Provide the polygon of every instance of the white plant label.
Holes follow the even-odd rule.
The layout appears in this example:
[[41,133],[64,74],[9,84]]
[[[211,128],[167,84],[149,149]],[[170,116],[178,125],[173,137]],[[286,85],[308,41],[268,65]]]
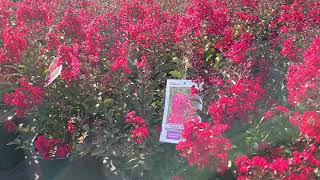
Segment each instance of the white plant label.
[[202,109],[201,100],[199,96],[195,94],[192,94],[191,88],[193,87],[199,89],[199,85],[190,80],[182,80],[168,79],[167,82],[166,88],[165,103],[163,119],[162,124],[162,129],[160,137],[161,142],[173,143],[177,143],[184,139],[182,138],[183,124],[187,121],[196,118],[200,119],[196,114],[197,109]]
[[59,65],[59,61],[58,63],[59,58],[55,58],[57,59],[53,60],[49,67],[49,71],[47,75],[45,80],[46,82],[44,86],[45,87],[49,86],[56,78],[60,76],[62,69],[62,64]]

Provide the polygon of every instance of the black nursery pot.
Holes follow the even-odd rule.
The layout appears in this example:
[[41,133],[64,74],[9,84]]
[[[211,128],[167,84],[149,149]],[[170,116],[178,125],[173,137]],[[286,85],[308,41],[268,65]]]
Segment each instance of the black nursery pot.
[[17,145],[7,145],[8,143],[13,141],[18,137],[18,133],[9,133],[3,128],[1,122],[0,125],[0,170],[10,169],[14,167],[20,162],[21,162],[25,159],[25,155],[23,149],[19,148],[20,149],[17,149]]

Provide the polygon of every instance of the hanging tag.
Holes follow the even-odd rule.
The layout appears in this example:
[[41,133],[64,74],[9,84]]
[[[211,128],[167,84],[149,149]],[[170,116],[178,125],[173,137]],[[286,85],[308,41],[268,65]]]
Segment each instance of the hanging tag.
[[195,83],[190,80],[180,80],[168,79],[167,81],[166,90],[165,103],[163,119],[162,124],[162,131],[160,137],[160,141],[163,142],[173,143],[177,143],[183,139],[182,137],[183,125],[186,121],[197,118],[197,119],[201,119],[195,112],[202,109],[202,105],[201,100],[199,96],[193,93],[192,88],[199,89],[199,84]]
[[44,86],[45,87],[46,87],[52,83],[61,73],[62,69],[62,64],[59,65],[59,58],[55,58],[57,59],[53,60],[49,67],[49,71],[46,77],[45,82],[46,82]]

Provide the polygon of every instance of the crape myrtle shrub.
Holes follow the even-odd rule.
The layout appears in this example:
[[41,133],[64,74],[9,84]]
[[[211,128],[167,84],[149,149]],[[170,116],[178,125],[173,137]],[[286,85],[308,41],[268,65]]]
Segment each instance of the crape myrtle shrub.
[[[101,158],[108,169],[133,179],[204,179],[230,176],[241,179],[316,179],[319,175],[320,113],[319,89],[320,83],[320,3],[315,0],[208,0],[170,1],[136,0],[130,1],[16,0],[0,0],[0,80],[1,116],[2,126],[10,133],[18,130],[24,138],[22,147],[34,149],[43,159],[53,159],[71,154],[82,155],[90,154]],[[203,99],[203,110],[197,112],[201,120],[193,117],[185,123],[183,134],[184,140],[176,145],[159,143],[164,99],[165,80],[169,78],[179,79],[184,78],[203,84],[201,89],[191,88],[191,96],[197,94]],[[45,79],[50,65],[53,60],[63,67],[60,77],[47,87]],[[38,133],[33,143],[31,138]]]

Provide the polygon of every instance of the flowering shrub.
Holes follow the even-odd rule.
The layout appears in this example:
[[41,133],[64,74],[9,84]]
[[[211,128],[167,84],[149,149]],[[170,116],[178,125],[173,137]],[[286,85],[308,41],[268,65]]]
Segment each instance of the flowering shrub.
[[[315,179],[319,177],[318,166],[319,133],[317,123],[319,119],[320,41],[319,35],[320,15],[320,3],[315,0],[270,0],[266,1],[248,0],[235,1],[225,0],[156,1],[152,0],[115,1],[33,0],[0,0],[0,119],[8,133],[19,131],[22,137],[32,134],[39,134],[32,144],[32,137],[24,141],[23,147],[34,148],[45,160],[75,154],[90,154],[102,158],[104,162],[116,167],[116,172],[128,174],[135,179],[178,179],[185,178],[197,179],[230,175],[239,179],[273,178],[278,179]],[[192,109],[190,100],[182,94],[176,94],[168,121],[173,123],[184,122],[183,140],[175,146],[159,143],[159,134],[163,113],[165,82],[169,79],[190,79],[201,84],[202,89],[190,88],[190,96],[201,96],[203,110]],[[62,66],[60,77],[48,85],[46,77],[53,67]]]

